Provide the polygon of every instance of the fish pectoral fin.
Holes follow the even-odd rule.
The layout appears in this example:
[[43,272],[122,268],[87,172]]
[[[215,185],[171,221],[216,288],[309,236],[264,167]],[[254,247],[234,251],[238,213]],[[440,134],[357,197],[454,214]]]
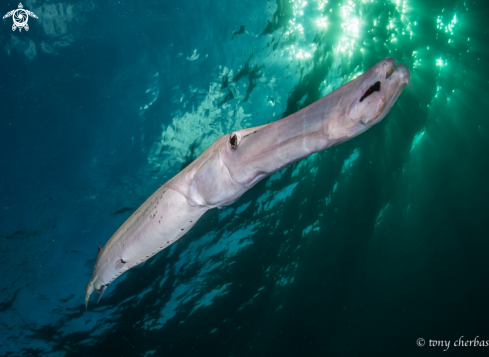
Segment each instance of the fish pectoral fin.
[[104,285],[100,290],[101,291],[97,291],[99,292],[99,296],[96,303],[98,303],[102,297],[102,296],[106,289],[108,285]]
[[103,251],[103,248],[99,245],[97,246],[98,248],[97,261],[101,255]]

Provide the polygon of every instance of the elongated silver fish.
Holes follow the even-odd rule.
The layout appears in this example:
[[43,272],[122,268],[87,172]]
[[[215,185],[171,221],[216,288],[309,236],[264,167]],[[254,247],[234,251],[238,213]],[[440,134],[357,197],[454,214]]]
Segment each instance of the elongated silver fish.
[[91,279],[86,288],[85,305],[94,289],[102,293],[111,282],[126,271],[143,262],[175,242],[188,232],[202,215],[209,209],[231,204],[263,178],[307,156],[353,138],[380,121],[388,112],[410,79],[410,73],[404,65],[397,65],[390,57],[380,62],[363,74],[326,96],[298,112],[278,121],[257,127],[240,130],[219,138],[193,162],[154,193],[117,231],[99,252]]

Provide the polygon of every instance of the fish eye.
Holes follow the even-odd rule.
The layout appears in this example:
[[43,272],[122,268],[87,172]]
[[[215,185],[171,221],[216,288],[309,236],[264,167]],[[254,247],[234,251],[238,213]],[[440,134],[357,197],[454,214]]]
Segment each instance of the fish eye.
[[369,88],[365,93],[360,99],[359,101],[361,102],[366,98],[375,92],[380,91],[381,87],[381,83],[382,82],[378,81],[376,83],[369,87]]
[[241,136],[240,133],[236,132],[234,132],[230,135],[229,142],[230,146],[232,150],[235,150],[237,148],[240,141]]

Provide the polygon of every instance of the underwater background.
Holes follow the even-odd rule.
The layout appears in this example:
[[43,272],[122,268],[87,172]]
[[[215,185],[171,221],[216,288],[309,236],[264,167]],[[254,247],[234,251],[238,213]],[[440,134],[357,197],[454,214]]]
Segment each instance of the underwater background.
[[[22,4],[39,18],[29,17],[29,31],[12,31],[12,17],[0,21],[0,356],[339,356],[488,355],[489,346],[454,346],[456,340],[489,341],[488,159],[489,141],[488,9],[484,1],[365,0],[115,1],[26,1]],[[132,269],[111,284],[98,304],[94,296],[85,310],[84,290],[91,277],[98,245],[104,246],[115,230],[155,191],[221,136],[239,129],[273,122],[306,106],[344,84],[388,56],[410,68],[412,89],[407,86],[386,118],[367,132],[345,143],[309,157],[261,181],[234,204],[207,212],[187,235],[139,268]],[[3,0],[0,7],[2,16],[19,5]],[[430,345],[430,340],[451,341],[450,347]]]

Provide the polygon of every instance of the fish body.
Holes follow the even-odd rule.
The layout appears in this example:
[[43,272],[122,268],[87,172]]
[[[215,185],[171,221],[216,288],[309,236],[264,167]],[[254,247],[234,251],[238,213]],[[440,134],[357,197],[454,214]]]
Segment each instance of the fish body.
[[391,57],[380,62],[360,76],[296,113],[275,122],[257,127],[239,130],[219,138],[194,161],[154,193],[117,231],[99,252],[92,277],[86,288],[85,305],[94,290],[101,292],[116,278],[133,267],[142,263],[186,234],[207,210],[231,204],[263,178],[305,157],[353,138],[380,121],[388,112],[410,79],[409,71],[402,65],[397,66]]

